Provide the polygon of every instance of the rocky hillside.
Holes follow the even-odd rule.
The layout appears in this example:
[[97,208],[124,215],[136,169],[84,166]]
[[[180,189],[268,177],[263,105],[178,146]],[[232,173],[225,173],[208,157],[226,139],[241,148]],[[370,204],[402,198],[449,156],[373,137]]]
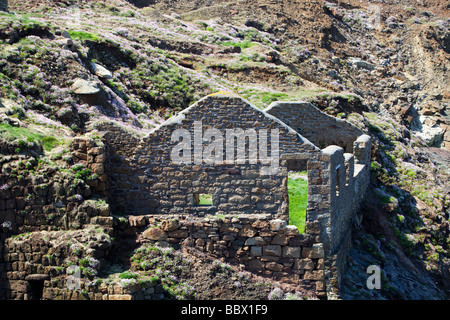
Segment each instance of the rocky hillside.
[[[21,1],[9,0],[10,13],[0,13],[0,165],[0,193],[11,195],[13,185],[21,185],[22,210],[35,204],[31,195],[59,185],[61,202],[71,196],[81,203],[102,197],[102,173],[74,166],[73,145],[75,137],[86,136],[99,143],[94,124],[104,121],[114,121],[124,129],[142,135],[204,95],[223,90],[235,92],[262,109],[277,100],[307,100],[329,114],[349,120],[374,138],[371,188],[357,224],[342,295],[342,299],[448,299],[450,295],[450,244],[449,225],[450,203],[450,78],[450,4],[440,0],[387,0],[380,2],[352,0],[321,1],[299,0],[294,1],[250,0],[220,2],[205,0],[128,0],[95,1],[79,0]],[[368,290],[365,285],[367,265],[380,264],[383,273],[381,290]],[[18,218],[7,217],[1,223],[4,230],[16,235],[31,231],[7,222]],[[36,216],[38,229],[60,228],[50,217]]]

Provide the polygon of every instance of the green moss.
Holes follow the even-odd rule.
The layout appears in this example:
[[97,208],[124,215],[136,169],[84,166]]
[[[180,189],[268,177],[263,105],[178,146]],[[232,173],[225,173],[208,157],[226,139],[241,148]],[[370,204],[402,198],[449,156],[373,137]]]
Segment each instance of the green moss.
[[248,100],[253,104],[259,108],[263,109],[269,105],[273,102],[278,101],[287,100],[291,97],[287,93],[268,91],[264,91],[253,89],[238,90],[239,95]]
[[261,100],[263,103],[268,105],[272,103],[273,102],[284,99],[288,97],[288,95],[284,93],[265,92],[261,94]]
[[222,43],[222,45],[226,46],[230,46],[239,47],[242,49],[245,49],[251,47],[255,45],[256,44],[248,40],[245,40],[240,42],[227,41]]
[[16,152],[19,153],[34,144],[41,144],[45,151],[50,151],[56,146],[60,144],[60,143],[55,137],[47,136],[35,132],[31,130],[26,128],[16,127],[10,125],[6,123],[2,123],[0,126],[0,134],[2,138],[8,141],[12,141],[17,140],[18,147]]
[[96,42],[100,41],[100,35],[96,33],[90,33],[83,31],[77,31],[69,30],[68,32],[71,37],[71,38],[76,39],[82,41],[87,40],[96,41]]
[[54,137],[50,136],[45,136],[47,137],[43,137],[41,140],[42,143],[45,151],[50,151],[55,147],[61,143]]
[[128,271],[126,271],[124,272],[120,274],[119,273],[119,278],[124,279],[137,279],[138,275],[135,273]]
[[42,135],[34,132],[28,129],[20,127],[15,127],[8,124],[2,123],[4,124],[0,124],[0,129],[1,137],[9,141],[12,141],[18,139],[21,141],[26,140],[29,142],[40,141],[43,137]]

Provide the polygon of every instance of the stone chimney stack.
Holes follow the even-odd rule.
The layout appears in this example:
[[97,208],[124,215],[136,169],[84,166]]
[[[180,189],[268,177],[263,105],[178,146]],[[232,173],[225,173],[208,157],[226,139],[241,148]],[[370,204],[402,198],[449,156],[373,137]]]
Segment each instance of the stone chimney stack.
[[8,12],[8,0],[0,0],[0,11],[3,11]]

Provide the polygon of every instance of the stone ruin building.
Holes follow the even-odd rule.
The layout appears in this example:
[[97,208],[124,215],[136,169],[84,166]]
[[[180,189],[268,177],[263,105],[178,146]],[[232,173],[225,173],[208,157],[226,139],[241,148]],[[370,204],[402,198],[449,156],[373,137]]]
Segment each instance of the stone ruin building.
[[[274,102],[266,110],[260,110],[241,98],[227,93],[208,95],[141,138],[112,122],[103,122],[95,125],[101,134],[102,145],[88,139],[76,138],[72,144],[74,154],[100,175],[100,181],[91,187],[93,192],[107,196],[107,208],[89,209],[85,203],[79,205],[61,202],[67,207],[58,231],[45,231],[45,235],[37,233],[27,239],[5,239],[0,264],[2,291],[0,297],[24,299],[31,296],[37,285],[32,285],[40,280],[39,297],[50,299],[67,299],[68,294],[63,282],[54,279],[64,279],[64,270],[53,275],[50,266],[63,266],[64,257],[68,254],[58,240],[64,232],[79,232],[91,225],[100,225],[124,234],[196,249],[241,266],[250,271],[286,282],[311,288],[322,298],[339,293],[341,275],[351,243],[351,230],[353,221],[369,184],[371,145],[370,137],[348,122],[325,114],[308,102]],[[307,213],[304,234],[289,224],[289,199],[287,191],[288,171],[306,171],[308,183]],[[104,258],[111,244],[98,236],[90,235],[100,243],[91,246],[91,254]],[[116,299],[119,295],[113,290],[89,292],[91,299]],[[126,226],[116,227],[112,213],[126,217]],[[44,254],[53,247],[52,252],[59,252],[58,261],[46,261]],[[131,299],[149,298],[137,289],[127,295]],[[209,195],[213,201],[207,205],[199,205],[199,195]],[[8,211],[0,207],[0,223]],[[78,230],[72,230],[71,222],[77,220]],[[234,150],[231,154],[225,149],[228,145]],[[51,189],[46,195],[48,199],[55,191]],[[275,154],[278,158],[277,163],[271,162]],[[80,236],[79,241],[89,241]]]

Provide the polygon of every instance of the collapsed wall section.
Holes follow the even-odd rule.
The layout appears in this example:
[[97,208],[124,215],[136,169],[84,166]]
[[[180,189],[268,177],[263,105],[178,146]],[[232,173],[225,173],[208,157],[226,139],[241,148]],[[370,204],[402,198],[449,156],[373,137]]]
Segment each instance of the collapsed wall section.
[[353,142],[363,133],[358,128],[346,121],[326,114],[321,111],[309,102],[274,102],[264,111],[278,118],[314,144],[322,149],[331,145],[337,145],[343,148],[345,153],[353,153]]
[[281,219],[271,219],[271,215],[253,214],[243,214],[238,216],[230,215],[203,217],[188,217],[181,215],[156,215],[134,216],[128,217],[129,226],[138,232],[143,231],[138,238],[141,243],[170,243],[173,247],[181,246],[186,249],[192,248],[236,266],[240,266],[253,273],[314,291],[320,297],[325,297],[324,264],[325,254],[323,244],[315,241],[315,237],[308,234],[299,234],[298,229],[294,226],[289,225]]
[[[92,270],[87,271],[95,272],[102,267],[104,257],[111,246],[110,236],[98,228],[87,228],[82,230],[60,231],[43,231],[20,235],[6,239],[2,254],[4,262],[1,266],[0,281],[0,298],[16,300],[33,300],[48,299],[52,297],[53,288],[57,287],[67,289],[68,287],[69,266],[75,266],[82,261],[93,262],[88,265]],[[75,291],[73,287],[71,291]]]
[[[134,238],[137,246],[149,244],[161,248],[166,248],[170,246],[188,254],[204,253],[211,259],[229,263],[237,268],[290,285],[300,291],[313,293],[319,297],[325,297],[324,274],[325,256],[323,245],[314,241],[314,237],[307,234],[299,234],[296,228],[279,219],[272,219],[267,215],[241,215],[237,217],[232,215],[193,218],[182,215],[145,215],[126,217],[121,229],[122,233]],[[105,259],[114,245],[110,236],[97,228],[88,228],[83,230],[44,232],[36,232],[7,239],[2,255],[5,260],[2,271],[5,276],[3,280],[2,297],[9,299],[24,300],[42,299],[47,300],[76,300],[80,299],[99,300],[136,300],[147,299],[158,300],[164,298],[162,285],[157,282],[139,281],[129,285],[120,284],[109,278],[102,278],[102,271],[107,267]],[[78,267],[83,271],[77,275],[71,275],[71,267]],[[100,281],[91,281],[98,276]]]

